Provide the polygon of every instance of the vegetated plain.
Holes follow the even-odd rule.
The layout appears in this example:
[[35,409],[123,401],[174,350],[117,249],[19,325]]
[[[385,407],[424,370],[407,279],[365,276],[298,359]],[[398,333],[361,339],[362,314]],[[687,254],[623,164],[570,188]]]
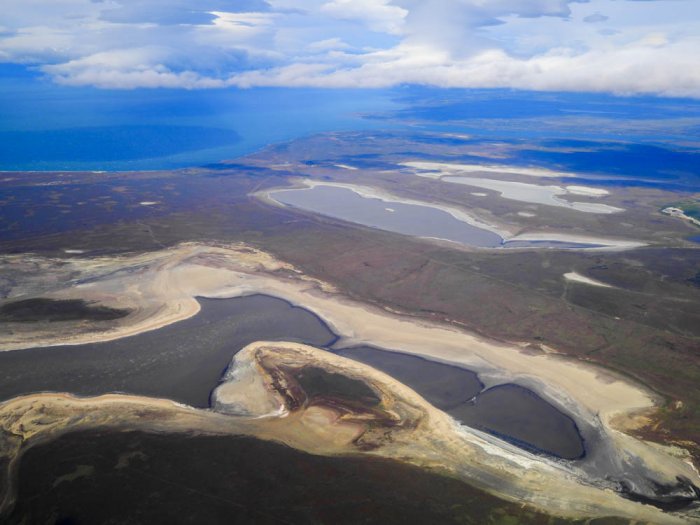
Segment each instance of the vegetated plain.
[[[360,523],[368,521],[386,523],[427,522],[506,525],[511,523],[559,525],[582,522],[553,518],[492,496],[451,478],[394,461],[362,457],[344,458],[310,455],[276,443],[248,438],[154,434],[138,432],[91,432],[70,433],[54,441],[31,448],[22,460],[19,473],[17,505],[6,523],[44,522],[48,521],[92,523],[114,520],[132,523],[149,523],[166,520],[182,523],[231,523],[256,524],[279,523]],[[605,518],[584,522],[595,525],[620,525],[624,520]]]

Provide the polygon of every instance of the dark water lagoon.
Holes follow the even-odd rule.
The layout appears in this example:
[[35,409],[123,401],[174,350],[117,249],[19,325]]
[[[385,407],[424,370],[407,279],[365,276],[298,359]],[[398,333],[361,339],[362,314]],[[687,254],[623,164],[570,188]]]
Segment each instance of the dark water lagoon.
[[484,387],[475,372],[456,366],[433,361],[417,356],[384,350],[369,346],[359,346],[337,350],[337,354],[369,365],[388,374],[397,380],[409,386],[436,407],[445,410],[459,406],[470,401],[481,392]]
[[582,457],[585,453],[584,445],[578,428],[573,419],[530,390],[514,384],[502,384],[481,392],[471,403],[464,403],[446,411],[462,423],[501,437],[507,441],[534,452],[542,452],[566,459],[574,459]]
[[209,393],[215,388],[234,355],[245,346],[255,341],[266,340],[294,341],[324,347],[332,344],[337,338],[323,321],[307,310],[293,306],[281,299],[262,295],[228,299],[198,299],[202,310],[193,317],[156,330],[108,342],[38,348],[0,353],[0,401],[30,392],[47,391],[67,392],[87,396],[113,392],[119,392],[171,399],[197,407],[209,407]]
[[[583,455],[582,440],[572,419],[529,390],[513,385],[506,385],[486,390],[475,372],[456,366],[428,360],[421,357],[364,346],[336,350],[332,348],[338,338],[321,319],[311,312],[278,298],[262,295],[227,299],[198,299],[202,310],[194,317],[152,331],[108,342],[38,348],[0,353],[0,401],[25,394],[44,391],[65,392],[86,396],[117,392],[170,399],[200,408],[209,407],[211,391],[217,386],[234,355],[249,343],[262,340],[294,341],[328,349],[342,356],[362,362],[385,372],[415,390],[433,405],[445,411],[463,423],[489,432],[527,449],[569,459]],[[311,375],[307,378],[313,388],[325,387],[324,379]]]
[[367,364],[385,372],[413,389],[433,405],[449,414],[461,423],[487,432],[535,453],[543,453],[566,459],[577,459],[585,454],[583,440],[573,419],[530,390],[514,384],[504,384],[485,390],[476,373],[460,367],[436,362],[419,357],[366,346],[341,349],[338,354]]

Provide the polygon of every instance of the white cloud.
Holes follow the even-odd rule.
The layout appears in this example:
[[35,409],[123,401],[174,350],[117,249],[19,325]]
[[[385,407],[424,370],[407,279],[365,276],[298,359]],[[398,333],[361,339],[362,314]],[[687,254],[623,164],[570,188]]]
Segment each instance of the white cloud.
[[224,0],[3,0],[3,30],[0,34],[0,61],[27,64],[40,69],[57,82],[72,85],[93,85],[106,88],[165,87],[189,89],[260,85],[343,87],[380,87],[410,83],[450,87],[505,87],[544,90],[601,91],[621,93],[652,93],[700,97],[700,70],[696,57],[700,44],[696,29],[700,20],[700,3],[695,0],[675,0],[670,10],[667,1],[589,0]]
[[313,52],[322,52],[326,51],[347,49],[351,47],[345,42],[339,38],[331,38],[327,39],[313,42],[307,45],[307,49]]
[[212,26],[203,26],[206,27],[212,27],[224,31],[232,37],[238,39],[247,39],[257,35],[273,25],[274,21],[275,15],[268,13],[260,13],[256,12],[242,13],[213,11],[209,13],[215,17],[212,22]]
[[504,87],[539,90],[610,92],[620,94],[653,93],[671,96],[700,97],[700,73],[694,53],[700,44],[700,39],[666,46],[655,46],[657,35],[623,47],[576,54],[565,48],[554,49],[544,54],[525,59],[514,58],[500,49],[485,50],[474,56],[460,61],[451,60],[447,54],[423,47],[401,46],[390,50],[352,57],[341,66],[319,63],[290,65],[265,71],[246,72],[232,76],[227,83],[243,87],[258,85],[275,86],[367,87],[385,87],[403,83],[428,84],[441,87],[464,88]]
[[204,77],[193,71],[174,72],[165,65],[170,54],[169,49],[153,47],[151,48],[134,48],[101,52],[78,59],[59,64],[44,66],[44,70],[51,75],[57,83],[68,85],[91,85],[104,88],[119,89],[128,89],[135,86],[157,88],[183,88],[187,89],[224,87],[222,80]]
[[389,0],[333,0],[321,6],[320,11],[336,18],[351,20],[357,20],[367,25],[371,30],[393,34],[401,34],[405,19],[408,14],[407,9],[391,4]]
[[26,63],[41,62],[47,60],[58,59],[70,55],[74,39],[73,34],[66,31],[44,26],[34,26],[21,29],[4,38],[0,38],[0,58],[10,62]]

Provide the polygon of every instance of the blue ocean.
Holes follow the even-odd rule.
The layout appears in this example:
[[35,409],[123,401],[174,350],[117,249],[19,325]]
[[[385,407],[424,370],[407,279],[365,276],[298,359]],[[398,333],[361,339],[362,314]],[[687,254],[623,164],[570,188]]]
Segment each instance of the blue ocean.
[[[597,184],[649,186],[700,192],[700,102],[695,100],[568,93],[541,93],[505,90],[449,90],[410,86],[381,90],[285,89],[265,88],[185,91],[161,89],[111,90],[59,86],[19,66],[0,65],[0,170],[154,170],[206,165],[238,157],[272,144],[328,131],[365,130],[398,130],[421,139],[455,143],[501,141],[524,145],[516,156],[503,162],[595,174]],[[468,135],[446,137],[422,136],[426,131]]]

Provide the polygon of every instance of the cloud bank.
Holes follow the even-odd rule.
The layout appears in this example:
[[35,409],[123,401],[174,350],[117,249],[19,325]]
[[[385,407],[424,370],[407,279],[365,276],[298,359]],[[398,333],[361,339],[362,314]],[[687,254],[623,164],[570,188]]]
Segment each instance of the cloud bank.
[[267,86],[365,87],[370,88],[409,84],[471,88],[505,88],[700,97],[699,34],[700,2],[689,0],[332,0],[4,0],[0,44],[0,62],[23,64],[46,74],[57,84],[123,89],[150,87],[190,89]]

